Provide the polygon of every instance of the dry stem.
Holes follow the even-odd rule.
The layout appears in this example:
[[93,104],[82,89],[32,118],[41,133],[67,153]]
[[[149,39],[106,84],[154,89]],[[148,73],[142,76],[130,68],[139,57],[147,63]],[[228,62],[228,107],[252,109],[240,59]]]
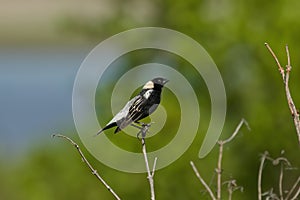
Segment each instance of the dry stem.
[[264,163],[266,159],[269,154],[266,150],[262,156],[260,165],[259,169],[258,178],[258,200],[262,200],[262,191],[261,187],[262,179],[262,173],[264,165]]
[[[286,69],[284,70],[279,61],[277,57],[271,48],[266,42],[265,45],[271,54],[275,61],[279,69],[285,87],[285,91],[288,104],[290,111],[292,115],[297,134],[298,138],[298,143],[300,146],[300,124],[299,113],[295,105],[290,92],[289,85],[289,80],[290,72],[292,68],[290,59],[290,55],[288,46],[287,44],[285,48],[287,57],[287,62]],[[288,160],[284,157],[280,157],[275,160],[273,160],[273,164],[275,165],[281,161],[283,161],[281,164],[279,180],[279,191],[280,199],[282,200],[284,199],[283,194],[283,188],[282,184],[283,180],[283,166],[285,161],[286,165],[290,166],[290,164]],[[285,199],[286,200],[288,200],[294,191],[297,187],[298,186],[298,189],[295,194],[291,199],[296,199],[297,197],[300,193],[300,186],[297,185],[300,183],[300,178],[299,176],[297,180],[287,195]],[[261,187],[260,189],[261,179],[261,173],[259,173],[259,188],[258,194],[260,198],[261,192]],[[264,159],[266,159],[268,155],[265,155],[262,160],[261,165],[263,164]]]
[[68,140],[77,150],[81,157],[84,162],[88,166],[92,173],[94,175],[98,178],[97,179],[101,181],[101,183],[103,183],[108,190],[109,191],[110,191],[115,198],[115,199],[120,200],[120,198],[113,190],[104,180],[92,166],[86,158],[82,152],[79,146],[73,140],[68,137],[64,135],[58,134],[53,134],[52,137],[59,137]]
[[220,200],[221,198],[221,193],[222,175],[222,164],[223,152],[223,148],[224,144],[228,143],[233,140],[239,131],[242,125],[244,124],[249,128],[248,124],[246,120],[242,119],[231,136],[227,139],[226,140],[222,140],[218,141],[219,147],[219,154],[217,166],[216,173],[217,171],[217,199]]
[[243,191],[243,187],[239,186],[236,184],[236,180],[232,179],[234,180],[230,180],[223,183],[223,184],[227,184],[227,189],[228,193],[229,197],[228,195],[228,200],[231,200],[232,199],[232,195],[234,191],[240,189],[242,191]]
[[149,129],[151,125],[152,124],[143,124],[141,129],[142,139],[141,138],[142,146],[142,151],[143,153],[146,166],[147,174],[148,174],[147,178],[149,181],[151,196],[151,200],[155,200],[154,180],[153,178],[154,176],[155,170],[157,159],[157,157],[155,157],[153,166],[152,171],[151,173],[150,169],[147,154],[146,147],[145,136]]
[[[228,139],[224,140],[220,140],[218,141],[219,147],[219,154],[217,166],[216,170],[217,174],[217,196],[216,198],[212,192],[212,191],[200,175],[200,174],[192,161],[190,161],[190,163],[195,173],[198,178],[210,195],[213,200],[219,200],[221,199],[221,195],[222,177],[222,164],[223,152],[223,148],[224,144],[228,143],[233,140],[238,133],[242,125],[244,124],[246,125],[248,129],[250,129],[246,120],[242,119],[231,136]],[[234,189],[230,190],[229,191],[229,197],[231,198]]]
[[297,191],[293,197],[292,196],[291,200],[296,200],[298,196],[299,194],[300,196],[300,186],[299,186]]
[[217,171],[217,198],[218,200],[221,199],[221,189],[222,173],[222,165],[223,149],[223,145],[222,141],[219,141],[219,154],[217,166],[216,173]]
[[300,184],[299,186],[300,180],[300,175],[290,190],[285,199],[285,200],[289,200],[289,198],[297,187],[298,185],[298,190],[297,191],[292,199],[294,198],[295,199],[300,193]]
[[279,190],[280,200],[283,200],[283,185],[282,187],[283,179],[283,165],[284,167],[283,163],[281,163],[280,168],[279,184]]
[[213,193],[209,186],[208,186],[204,180],[200,175],[200,174],[192,161],[190,161],[190,165],[191,165],[196,175],[202,184],[208,192],[213,200],[216,200],[216,198]]
[[[258,199],[261,200],[263,196],[267,194],[270,196],[275,195],[277,199],[284,200],[296,199],[300,192],[300,184],[299,186],[300,180],[300,175],[292,187],[289,191],[285,198],[284,199],[283,190],[283,184],[284,166],[291,168],[291,164],[288,160],[288,159],[282,156],[275,159],[269,156],[268,152],[266,150],[265,152],[261,158],[261,162],[259,170],[258,181]],[[279,197],[274,193],[273,192],[273,187],[271,190],[264,193],[262,193],[261,185],[262,181],[262,174],[264,163],[266,160],[270,161],[274,165],[278,165],[280,164],[279,186]],[[297,188],[298,188],[298,190],[291,199],[290,197]]]
[[271,48],[266,42],[265,45],[275,60],[278,67],[284,83],[286,96],[289,108],[293,118],[297,134],[298,138],[298,142],[300,146],[300,124],[299,113],[295,105],[290,92],[289,85],[289,77],[291,69],[292,69],[290,61],[290,56],[289,52],[288,45],[286,45],[286,49],[287,59],[288,64],[286,66],[286,70],[283,69],[277,57]]

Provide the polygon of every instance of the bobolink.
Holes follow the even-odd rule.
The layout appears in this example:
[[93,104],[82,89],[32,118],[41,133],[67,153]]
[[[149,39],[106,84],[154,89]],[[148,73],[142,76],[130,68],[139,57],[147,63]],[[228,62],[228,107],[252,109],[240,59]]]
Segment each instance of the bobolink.
[[133,98],[125,105],[121,111],[119,111],[107,125],[97,133],[97,135],[107,129],[117,126],[114,132],[115,133],[120,131],[132,123],[132,122],[137,123],[142,119],[148,116],[154,112],[158,106],[160,102],[161,98],[161,94],[163,86],[169,81],[164,78],[155,78],[146,83],[139,94]]

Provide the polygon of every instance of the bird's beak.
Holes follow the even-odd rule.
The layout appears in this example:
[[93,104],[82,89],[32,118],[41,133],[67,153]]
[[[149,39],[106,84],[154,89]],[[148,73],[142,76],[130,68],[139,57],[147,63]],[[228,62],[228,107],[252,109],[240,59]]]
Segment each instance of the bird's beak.
[[164,85],[168,82],[170,81],[167,79],[163,79],[162,84],[163,85]]

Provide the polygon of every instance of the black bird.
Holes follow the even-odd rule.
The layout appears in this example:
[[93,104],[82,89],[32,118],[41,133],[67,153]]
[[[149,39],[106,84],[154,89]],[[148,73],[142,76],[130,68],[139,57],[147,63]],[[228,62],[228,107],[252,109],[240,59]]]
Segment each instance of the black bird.
[[117,126],[114,132],[115,133],[120,131],[132,123],[132,122],[139,123],[139,119],[140,120],[148,116],[154,112],[160,103],[161,97],[162,88],[168,81],[167,79],[158,77],[160,78],[155,78],[145,84],[139,94],[133,98],[125,105],[121,111],[119,111],[107,125],[97,133],[97,135],[107,129]]

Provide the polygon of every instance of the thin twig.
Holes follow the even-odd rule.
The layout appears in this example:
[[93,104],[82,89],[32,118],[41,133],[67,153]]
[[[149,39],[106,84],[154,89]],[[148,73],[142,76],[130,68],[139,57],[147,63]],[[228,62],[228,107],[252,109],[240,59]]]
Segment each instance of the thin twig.
[[154,184],[153,177],[151,173],[148,160],[147,156],[146,145],[145,140],[146,139],[142,138],[142,149],[145,161],[146,167],[146,168],[148,175],[147,177],[149,181],[151,194],[151,200],[155,200]]
[[68,137],[64,135],[58,134],[53,134],[52,137],[59,137],[67,140],[76,148],[82,159],[86,164],[89,168],[91,170],[92,174],[96,176],[98,180],[100,180],[105,186],[112,194],[115,198],[115,199],[120,200],[120,198],[113,190],[104,180],[92,166],[86,158],[82,152],[78,144],[73,141],[73,140]]
[[245,124],[248,130],[250,130],[250,128],[248,122],[244,119],[242,118],[240,122],[236,128],[234,132],[228,139],[224,140],[223,139],[223,144],[225,144],[231,141],[232,141],[239,131],[242,125]]
[[222,184],[227,184],[227,190],[229,194],[228,199],[229,200],[233,199],[232,198],[232,196],[233,192],[240,189],[242,193],[243,191],[243,187],[239,186],[236,184],[236,180],[234,179],[232,180],[226,181]]
[[280,170],[279,183],[279,190],[280,200],[281,200],[285,199],[283,197],[283,185],[282,187],[283,179],[283,165],[285,165],[281,162],[280,166]]
[[275,60],[279,69],[281,75],[284,83],[286,96],[289,108],[292,115],[298,138],[298,142],[300,146],[300,122],[299,113],[295,105],[290,92],[289,85],[289,77],[291,69],[292,69],[290,61],[290,56],[289,52],[288,45],[286,45],[286,49],[287,59],[288,64],[286,66],[286,73],[284,70],[280,64],[280,63],[277,57],[271,48],[266,42],[265,45]]
[[[262,157],[260,169],[259,175],[260,179],[258,180],[259,184],[257,185],[261,185],[261,181],[263,165],[261,164],[267,160],[271,162],[275,166],[280,164],[282,166],[280,166],[279,185],[279,197],[274,193],[273,192],[273,188],[269,191],[266,192],[261,195],[263,196],[268,195],[271,199],[271,197],[277,199],[284,200],[282,199],[289,200],[291,199],[289,198],[297,187],[300,181],[300,177],[299,177],[291,189],[288,193],[286,197],[287,198],[284,198],[283,193],[283,184],[284,166],[291,168],[291,164],[287,158],[282,156],[275,159],[269,156],[268,152],[265,152]],[[283,150],[281,154],[285,153],[284,152]],[[298,195],[297,193],[298,191],[295,193]],[[299,188],[300,190],[300,185]]]
[[231,185],[230,187],[229,184],[230,184],[232,183],[228,183],[228,190],[229,195],[228,200],[232,200],[233,189]]
[[299,186],[297,191],[293,197],[292,196],[291,200],[296,200],[296,199],[300,193],[300,186]]
[[157,161],[157,157],[155,157],[153,166],[152,171],[152,172],[151,176],[154,177],[155,170]]
[[273,192],[273,190],[275,189],[271,188],[270,189],[262,194],[262,196],[266,196],[266,198],[264,199],[269,200],[280,200],[276,193]]
[[[300,124],[299,113],[295,105],[290,92],[289,85],[289,80],[290,72],[292,68],[290,59],[290,55],[288,45],[286,45],[285,50],[286,50],[287,60],[286,70],[283,69],[277,57],[271,48],[266,42],[265,45],[275,60],[276,63],[278,67],[284,83],[286,96],[289,108],[292,115],[297,134],[298,138],[298,142],[300,146]],[[281,168],[279,180],[279,187],[280,199],[282,200],[283,198],[283,191],[282,187],[283,177],[283,167],[284,163],[279,161],[284,161],[289,167],[290,165],[289,161],[285,158],[284,157],[280,157],[275,160],[273,160],[273,164],[275,164],[275,165],[279,163],[281,164]],[[294,191],[297,187],[300,181],[300,177],[299,176],[297,180],[287,195],[285,199],[286,200],[288,200]],[[297,197],[300,193],[300,186],[299,186],[297,191],[293,197],[290,199],[296,199]],[[262,191],[259,191],[259,196],[261,192]],[[266,159],[266,156],[262,158]]]
[[219,141],[219,154],[217,168],[216,170],[217,174],[217,199],[220,200],[221,198],[221,189],[222,173],[222,165],[223,149],[223,142],[221,141]]
[[266,151],[265,151],[261,158],[261,161],[259,169],[258,178],[258,200],[262,200],[262,192],[261,188],[262,178],[262,173],[264,165],[264,163],[269,153]]
[[271,158],[269,159],[271,160],[273,165],[277,165],[281,163],[285,164],[289,167],[291,167],[291,165],[287,158],[283,157],[279,157],[275,159]]
[[285,74],[284,70],[279,61],[277,57],[271,48],[268,44],[269,43],[265,43],[265,45],[273,57],[274,58],[279,70],[281,75],[282,75],[283,82],[285,82]]
[[155,200],[154,180],[153,180],[156,164],[157,158],[155,158],[152,171],[151,173],[150,169],[147,155],[146,146],[145,137],[147,132],[151,125],[152,124],[143,124],[142,127],[141,131],[142,137],[141,141],[142,143],[142,151],[143,153],[146,166],[147,173],[148,175],[147,177],[149,181],[151,196],[151,200]]
[[290,60],[290,56],[289,52],[288,45],[286,45],[286,49],[287,57],[288,66],[291,66]]
[[299,196],[300,184],[299,187],[298,184],[300,183],[300,177],[299,175],[298,179],[297,179],[292,187],[286,197],[285,200],[289,200],[289,198],[297,187],[298,186],[298,190],[296,193],[297,194],[298,193]]
[[286,44],[286,49],[288,64],[286,67],[286,74],[285,87],[286,95],[288,103],[291,113],[293,117],[294,122],[298,136],[298,141],[300,146],[300,123],[299,114],[297,109],[292,98],[289,87],[289,75],[292,68],[290,62],[290,56],[288,47]]
[[228,143],[233,140],[238,133],[243,124],[245,124],[246,125],[248,129],[250,129],[248,124],[246,120],[242,118],[240,122],[233,133],[228,139],[224,140],[222,140],[218,141],[219,147],[219,154],[217,166],[216,172],[217,174],[217,199],[220,200],[221,198],[221,193],[222,175],[222,164],[223,152],[223,148],[224,144]]
[[205,188],[208,192],[213,200],[216,200],[216,198],[213,193],[209,186],[208,186],[204,180],[200,175],[200,174],[194,164],[193,161],[190,161],[190,165],[192,166],[193,170],[200,181]]

